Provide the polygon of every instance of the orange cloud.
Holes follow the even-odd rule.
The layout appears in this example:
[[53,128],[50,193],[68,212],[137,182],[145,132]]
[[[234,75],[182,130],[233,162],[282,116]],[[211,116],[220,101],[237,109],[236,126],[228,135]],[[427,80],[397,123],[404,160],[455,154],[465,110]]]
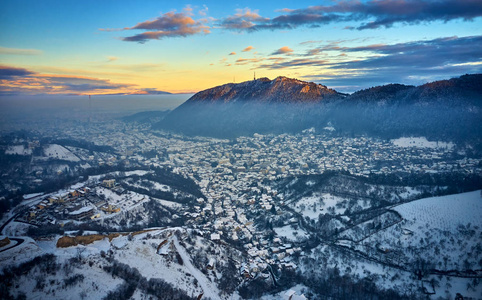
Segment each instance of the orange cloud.
[[284,46],[272,53],[272,55],[289,54],[293,52],[293,50],[287,46]]
[[244,52],[248,52],[252,50],[253,49],[255,48],[253,46],[249,46],[247,47],[241,51]]
[[236,55],[236,52],[232,52],[230,53],[228,54],[230,55]]
[[98,29],[104,31],[133,30],[145,30],[145,32],[122,38],[123,41],[130,41],[144,43],[149,40],[157,40],[168,37],[184,37],[197,34],[210,34],[210,27],[206,24],[211,20],[208,18],[196,20],[192,19],[193,13],[193,8],[188,5],[183,10],[181,13],[171,12],[166,13],[152,20],[141,22],[132,27],[126,27],[122,29]]
[[241,58],[237,59],[235,64],[238,65],[244,65],[252,63],[255,63],[263,61],[263,59],[261,58],[252,58],[250,59]]

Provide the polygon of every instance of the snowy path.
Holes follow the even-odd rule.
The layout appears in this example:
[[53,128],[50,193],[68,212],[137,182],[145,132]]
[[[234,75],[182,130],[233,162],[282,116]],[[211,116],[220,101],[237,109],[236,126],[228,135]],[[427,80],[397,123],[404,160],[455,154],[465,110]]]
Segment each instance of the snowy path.
[[218,290],[216,286],[212,282],[208,280],[202,272],[192,265],[190,257],[187,253],[185,249],[180,245],[178,239],[174,234],[173,238],[174,244],[184,263],[186,267],[190,272],[197,280],[201,287],[204,293],[204,296],[213,299],[221,299],[218,294]]

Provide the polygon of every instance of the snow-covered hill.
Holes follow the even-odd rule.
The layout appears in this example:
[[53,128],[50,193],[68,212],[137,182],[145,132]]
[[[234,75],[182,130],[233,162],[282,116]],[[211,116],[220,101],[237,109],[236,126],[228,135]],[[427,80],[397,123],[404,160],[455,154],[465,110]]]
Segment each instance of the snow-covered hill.
[[402,221],[379,231],[358,244],[356,248],[372,256],[378,256],[382,260],[391,262],[410,269],[416,262],[422,260],[426,262],[428,268],[444,271],[456,270],[462,272],[479,268],[482,255],[482,203],[481,190],[466,193],[421,199],[393,207],[393,210],[401,215]]
[[51,158],[69,161],[76,162],[80,161],[81,160],[70,151],[64,147],[60,145],[54,144],[50,144],[44,148],[44,155],[49,158]]

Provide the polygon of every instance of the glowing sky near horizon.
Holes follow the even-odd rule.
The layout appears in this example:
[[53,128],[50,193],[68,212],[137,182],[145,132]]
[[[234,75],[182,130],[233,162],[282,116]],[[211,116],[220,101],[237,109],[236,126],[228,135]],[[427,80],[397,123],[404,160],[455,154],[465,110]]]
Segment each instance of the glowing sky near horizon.
[[251,80],[255,71],[257,77],[287,76],[323,84],[341,91],[352,91],[372,86],[390,83],[419,84],[430,81],[458,76],[468,73],[481,73],[482,67],[482,1],[476,0],[415,1],[403,0],[356,1],[242,1],[70,1],[17,1],[5,0],[0,3],[0,96],[31,94],[153,94],[163,91],[176,93],[194,92],[229,82]]

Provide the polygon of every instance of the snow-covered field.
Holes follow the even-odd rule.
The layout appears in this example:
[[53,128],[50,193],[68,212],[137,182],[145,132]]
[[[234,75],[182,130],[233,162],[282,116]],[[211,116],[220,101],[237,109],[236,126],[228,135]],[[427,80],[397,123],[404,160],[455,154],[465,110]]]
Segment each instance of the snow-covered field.
[[[89,176],[88,181],[98,182],[99,181],[103,178],[107,176],[120,176],[121,172],[119,171],[115,171],[117,172],[113,172],[102,174]],[[135,170],[133,171],[129,171],[125,172],[125,176],[129,177],[130,176],[135,175],[142,176],[148,173],[153,172],[151,171],[139,170]]]
[[44,155],[48,157],[48,158],[52,158],[64,160],[68,161],[77,162],[81,160],[71,152],[71,151],[60,145],[55,144],[51,144],[44,148]]
[[119,195],[109,189],[101,187],[98,187],[96,190],[97,195],[102,195],[108,200],[109,204],[119,207],[123,209],[128,209],[134,206],[139,204],[140,202],[144,202],[148,201],[148,196],[129,191],[122,195]]
[[375,245],[381,246],[388,252],[380,257],[408,267],[420,258],[428,262],[432,268],[440,270],[459,270],[478,269],[481,255],[482,243],[482,203],[481,190],[472,192],[438,197],[425,198],[396,206],[392,208],[402,216],[403,220],[395,225],[380,231],[359,244],[357,249],[372,255],[379,255]]
[[424,137],[402,137],[400,138],[391,140],[391,141],[395,146],[402,147],[407,147],[430,148],[444,148],[451,149],[455,146],[452,142],[446,143],[448,142],[433,141],[429,141]]
[[286,226],[274,228],[274,230],[279,237],[283,237],[290,241],[305,240],[308,236],[304,230],[300,229],[296,230],[290,225],[286,225]]
[[182,208],[183,205],[179,203],[174,202],[160,199],[154,199],[157,201],[162,205],[172,209],[178,209]]
[[157,191],[167,192],[171,191],[171,190],[170,186],[153,181],[144,179],[133,183],[132,181],[125,181],[125,183],[129,185],[137,188],[159,190]]
[[429,230],[435,228],[455,232],[458,226],[470,224],[475,227],[476,226],[482,229],[482,195],[480,190],[467,193],[436,197],[422,199],[403,204],[392,208],[400,213],[410,224],[409,229],[416,231],[421,227],[430,226]]
[[31,155],[32,153],[32,149],[28,148],[26,148],[22,145],[12,145],[14,146],[9,146],[5,152],[5,154],[12,155]]
[[345,199],[344,198],[327,193],[320,194],[315,194],[312,196],[302,198],[294,203],[289,205],[305,217],[310,217],[308,218],[317,220],[320,213],[326,214],[328,210],[332,210],[336,214],[344,214],[346,207],[342,207],[341,204]]

